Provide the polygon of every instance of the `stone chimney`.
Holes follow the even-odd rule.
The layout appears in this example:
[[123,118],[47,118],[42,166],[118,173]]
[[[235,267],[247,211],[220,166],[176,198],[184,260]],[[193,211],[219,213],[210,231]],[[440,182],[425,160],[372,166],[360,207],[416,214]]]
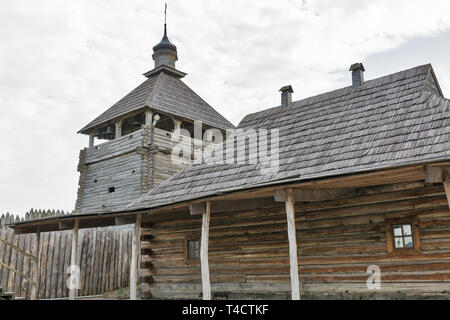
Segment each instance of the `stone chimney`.
[[294,92],[292,87],[291,84],[280,89],[281,95],[281,105],[282,107],[286,107],[292,104],[292,93]]
[[354,88],[360,87],[364,82],[364,73],[365,69],[362,63],[356,63],[351,66],[349,71],[353,72],[352,73],[352,84]]

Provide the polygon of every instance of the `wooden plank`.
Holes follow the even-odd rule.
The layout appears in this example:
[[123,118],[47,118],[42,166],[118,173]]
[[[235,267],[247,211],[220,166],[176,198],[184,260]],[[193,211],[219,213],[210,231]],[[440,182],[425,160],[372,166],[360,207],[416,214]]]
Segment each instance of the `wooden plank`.
[[50,233],[46,232],[42,234],[42,243],[41,262],[41,266],[40,270],[41,276],[40,275],[39,294],[39,299],[45,299],[46,285],[46,268],[48,257],[49,245],[50,237]]
[[[15,292],[15,282],[16,272],[10,272],[9,275],[8,279],[7,290],[11,292]],[[9,265],[12,269],[9,270],[13,270],[18,267],[16,267],[18,257],[17,250],[12,250],[11,257]],[[18,248],[19,240],[19,235],[15,235],[13,241],[14,247]]]
[[35,265],[35,275],[36,279],[35,280],[36,282],[32,289],[31,298],[33,300],[37,300],[39,297],[40,285],[40,281],[41,261],[41,235],[39,229],[36,233],[36,252],[37,262]]
[[209,232],[210,222],[211,216],[210,218],[211,202],[206,202],[205,208],[205,212],[203,215],[202,221],[201,242],[200,250],[201,272],[202,286],[203,296],[203,300],[211,300],[211,287],[210,283],[209,260]]
[[44,298],[48,299],[51,298],[51,287],[52,273],[53,259],[55,244],[55,232],[51,232],[50,234],[49,232],[49,242],[47,254],[46,264],[44,265],[45,277],[45,294]]
[[86,289],[87,289],[86,294],[87,296],[92,295],[93,288],[92,284],[93,284],[95,260],[95,253],[97,242],[97,238],[98,230],[96,229],[91,229],[91,235],[89,257],[89,271],[88,276],[89,274],[87,281],[88,281]]
[[102,235],[101,244],[101,246],[99,260],[98,264],[99,264],[98,272],[97,293],[98,294],[102,294],[102,283],[104,271],[104,260],[106,253],[108,234],[108,230],[105,230]]
[[106,239],[104,251],[103,256],[103,261],[101,279],[101,294],[106,293],[106,287],[108,279],[108,269],[111,252],[111,241],[112,243],[111,236],[111,231],[109,228],[106,233]]
[[[20,274],[16,274],[15,281],[15,288],[14,293],[15,291],[16,296],[20,297],[24,296],[22,294],[22,282],[24,278],[21,274],[25,274],[24,271],[24,265],[29,259],[24,256],[25,255],[18,254],[16,266],[17,271],[21,273]],[[23,251],[25,252],[25,245],[26,235],[18,235],[19,239],[19,243],[18,247]]]
[[447,199],[449,207],[450,209],[450,169],[448,168],[447,167],[444,171],[444,182],[443,182]]
[[[78,240],[78,236],[79,220],[75,220],[75,224],[74,228],[72,232],[72,239],[71,258],[71,266],[75,266],[77,264],[76,260],[77,258]],[[74,288],[70,289],[69,287],[70,292],[69,295],[69,299],[74,301],[77,294],[77,289]]]
[[[346,188],[348,189],[293,189],[293,197],[294,201],[303,201],[314,202],[340,199],[358,195],[358,189]],[[279,190],[275,190],[275,201],[280,202],[285,202],[287,198],[287,189],[281,189]]]
[[138,214],[136,217],[135,231],[134,232],[132,242],[132,255],[130,269],[130,300],[137,300],[137,287],[138,283],[139,265],[140,240],[141,225],[142,219],[142,215]]
[[17,246],[10,242],[1,238],[0,237],[0,242],[1,242],[5,244],[10,247],[19,252],[23,255],[31,259],[36,262],[37,262],[37,257],[20,248],[20,246]]
[[[25,298],[25,299],[29,299],[30,295],[30,291],[31,285],[30,287],[31,282],[26,278],[24,277],[22,278],[21,289],[21,296]],[[30,279],[33,279],[33,276],[30,271],[30,266],[35,263],[30,260],[32,259],[24,259],[23,273]],[[25,238],[25,242],[24,249],[27,252],[33,253],[32,244],[32,234],[27,234]]]
[[115,285],[115,280],[117,273],[116,269],[117,263],[117,254],[118,244],[117,235],[117,231],[113,231],[113,250],[111,258],[110,278],[109,289],[109,291],[113,291],[116,289]]
[[65,251],[64,256],[64,270],[63,291],[63,295],[64,297],[68,297],[70,293],[69,294],[69,289],[67,283],[68,280],[70,275],[68,272],[69,266],[70,266],[71,256],[72,236],[72,232],[67,232],[66,235]]
[[51,265],[50,288],[49,293],[49,297],[52,298],[56,298],[57,296],[58,279],[59,275],[59,265],[60,253],[62,234],[61,232],[54,232],[53,257],[52,255]]
[[435,183],[439,183],[443,181],[443,168],[439,167],[431,166],[424,166],[424,170],[425,182],[429,184]]
[[5,268],[9,270],[14,274],[15,274],[19,275],[32,282],[34,282],[35,281],[24,274],[24,273],[19,271],[12,267],[2,263],[1,261],[0,264],[0,265]]
[[204,215],[206,210],[206,207],[204,203],[196,203],[198,204],[194,204],[190,205],[190,214],[193,215]]
[[82,295],[86,295],[85,291],[87,285],[86,278],[89,267],[88,266],[88,256],[89,246],[90,230],[83,230],[83,239],[81,243],[81,247],[80,249],[81,253],[80,264],[80,294]]
[[104,232],[100,229],[96,229],[96,241],[93,260],[93,268],[92,266],[93,272],[92,279],[92,283],[90,287],[90,294],[93,295],[98,294],[97,287],[99,271],[99,259],[101,251],[101,244],[103,233]]
[[286,209],[288,229],[289,246],[290,264],[291,289],[292,293],[292,300],[300,300],[300,292],[299,281],[298,266],[297,247],[295,219],[295,213],[293,191],[292,189],[287,189],[286,192],[287,197],[286,202]]
[[60,241],[60,245],[58,257],[59,260],[58,265],[58,277],[56,287],[56,296],[57,298],[61,298],[64,296],[65,276],[64,264],[65,260],[66,245],[67,239],[67,232],[62,232],[61,235]]

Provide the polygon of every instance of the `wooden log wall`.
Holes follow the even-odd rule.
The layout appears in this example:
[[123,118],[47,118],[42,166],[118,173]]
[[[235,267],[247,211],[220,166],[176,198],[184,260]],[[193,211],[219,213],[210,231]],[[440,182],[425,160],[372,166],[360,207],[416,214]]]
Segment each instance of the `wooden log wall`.
[[[422,180],[408,183],[365,188],[359,196],[330,201],[295,203],[299,274],[302,298],[348,298],[381,297],[385,298],[438,297],[450,298],[450,213],[443,185],[426,185]],[[289,252],[286,215],[284,203],[273,203],[257,210],[228,212],[224,207],[224,213],[211,213],[210,242],[209,257],[213,297],[237,298],[248,297],[290,298]],[[176,220],[143,225],[142,238],[142,279],[149,287],[147,297],[172,299],[201,297],[201,278],[200,261],[192,263],[185,260],[186,239],[200,236],[201,216],[193,216],[184,220]],[[386,231],[386,219],[413,216],[419,217],[419,230],[422,252],[418,254],[393,256],[388,254]],[[382,274],[380,291],[371,291],[366,287],[368,277],[367,268],[372,265],[379,265]]]
[[191,163],[196,160],[195,146],[198,146],[204,149],[209,143],[203,142],[192,143],[193,139],[184,139],[184,137],[180,137],[178,141],[172,141],[172,133],[158,128],[154,128],[153,143],[158,147],[158,151],[154,157],[154,164],[153,173],[154,185],[158,185],[169,178],[178,171],[187,166],[186,164],[172,162],[172,152],[175,146],[177,146],[181,149],[186,150],[190,150],[190,157],[184,153],[182,157],[186,157],[185,161]]
[[152,185],[152,173],[153,161],[151,146],[151,129],[147,126],[139,130],[124,136],[116,140],[110,141],[94,147],[82,150],[80,154],[80,162],[78,168],[80,175],[78,196],[76,207],[76,212],[83,212],[113,209],[127,205],[149,190]]
[[[131,257],[131,243],[133,230],[131,226],[120,228],[86,229],[79,231],[77,263],[80,267],[81,289],[77,295],[81,296],[100,295],[106,292],[128,287],[129,283],[129,272]],[[69,296],[69,291],[66,283],[69,276],[66,272],[71,260],[71,253],[72,235],[71,231],[41,233],[40,245],[41,253],[41,267],[40,274],[39,299],[65,298]],[[0,266],[0,287],[9,292],[15,292],[16,296],[30,299],[32,285],[24,276],[36,280],[36,263],[0,241],[0,262],[19,272],[13,272],[4,266]],[[38,252],[36,246],[37,240],[35,234],[14,235],[14,231],[4,226],[20,219],[9,215],[3,215],[0,220],[0,238],[4,239],[25,251],[34,255]]]

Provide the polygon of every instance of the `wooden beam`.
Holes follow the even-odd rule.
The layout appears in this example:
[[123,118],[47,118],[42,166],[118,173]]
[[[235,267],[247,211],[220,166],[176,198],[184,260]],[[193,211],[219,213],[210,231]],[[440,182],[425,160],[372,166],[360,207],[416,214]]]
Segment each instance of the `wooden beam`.
[[0,261],[0,266],[2,266],[8,269],[14,273],[21,276],[29,281],[34,285],[36,284],[35,280],[34,280],[30,278],[26,275],[23,273],[18,271],[12,267],[9,266],[1,262]]
[[449,206],[450,209],[450,168],[446,168],[445,170],[444,168],[443,181],[444,179],[443,183],[447,199]]
[[202,215],[206,213],[206,207],[204,203],[196,203],[198,204],[194,204],[190,205],[190,214],[193,215]]
[[[354,196],[358,195],[358,190],[351,188],[347,188],[345,189],[291,189],[294,202],[295,201],[311,201],[309,202],[319,201],[336,200],[341,198],[345,198],[350,196]],[[279,202],[283,202],[287,201],[287,189],[280,189],[275,191],[275,201]]]
[[296,238],[295,215],[293,191],[293,189],[286,189],[286,209],[288,228],[289,247],[290,259],[290,268],[291,284],[292,300],[300,300],[300,295],[299,278],[298,267],[297,244]]
[[139,269],[138,271],[139,263],[140,237],[141,231],[142,215],[138,214],[136,217],[135,230],[132,240],[132,256],[130,268],[130,300],[137,300],[137,289],[138,277]]
[[135,221],[135,217],[134,219],[131,217],[115,217],[115,225],[118,226],[129,225],[134,223]]
[[31,297],[32,300],[37,300],[39,297],[40,275],[41,269],[40,244],[40,233],[39,228],[36,233],[37,240],[36,243],[36,255],[37,259],[36,268],[36,277],[35,284],[32,288]]
[[211,203],[206,201],[205,213],[203,215],[202,224],[201,245],[200,250],[201,270],[202,278],[203,300],[211,300],[211,288],[210,284],[209,261],[209,253],[208,255],[209,247],[209,229],[210,221]]
[[59,226],[59,230],[72,230],[74,226],[74,222],[61,222],[57,225]]
[[425,182],[429,184],[443,182],[443,169],[442,167],[430,166],[425,166],[424,169]]
[[37,262],[37,258],[33,255],[25,251],[13,244],[5,240],[0,238],[0,242],[2,242],[6,244],[8,246],[17,251],[23,255],[31,259],[36,262]]
[[[78,237],[79,225],[79,221],[78,218],[75,222],[74,227],[72,231],[72,238],[71,259],[71,266],[76,266],[77,253],[78,247]],[[75,300],[76,294],[77,296],[77,290],[79,289],[71,288],[69,294],[69,300]]]

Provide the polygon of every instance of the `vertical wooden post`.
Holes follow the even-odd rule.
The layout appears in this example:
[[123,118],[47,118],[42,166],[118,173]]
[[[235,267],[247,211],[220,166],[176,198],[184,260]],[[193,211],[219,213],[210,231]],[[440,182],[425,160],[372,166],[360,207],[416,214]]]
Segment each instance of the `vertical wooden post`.
[[150,110],[146,110],[145,113],[145,125],[148,126],[152,126],[153,122],[153,112]]
[[36,282],[33,286],[32,288],[31,299],[36,301],[39,297],[39,292],[40,276],[41,266],[40,247],[40,233],[39,228],[36,233],[37,240],[36,243],[37,248],[36,253],[37,258],[36,269]]
[[172,118],[174,125],[174,130],[175,132],[180,130],[181,129],[182,121],[183,120],[177,120],[179,119]]
[[[74,228],[72,231],[72,237],[71,258],[71,266],[76,266],[77,259],[78,241],[79,221],[80,220],[75,220]],[[77,295],[77,290],[79,289],[71,288],[69,292],[69,300],[74,300]]]
[[121,120],[115,123],[115,139],[117,139],[121,137],[122,135],[122,120]]
[[450,169],[448,168],[444,168],[443,177],[443,183],[446,195],[448,201],[449,207],[450,209]]
[[290,270],[291,282],[292,300],[300,300],[299,276],[298,269],[297,244],[296,238],[295,215],[295,211],[293,193],[293,189],[288,189],[287,191],[286,208],[288,227],[289,248],[290,256]]
[[211,300],[210,276],[209,267],[209,257],[208,253],[209,243],[209,230],[210,220],[211,204],[208,200],[206,203],[206,209],[203,215],[202,224],[201,245],[200,252],[201,266],[202,278],[203,300]]
[[142,215],[139,213],[136,217],[135,230],[132,240],[132,256],[130,268],[130,300],[137,300],[137,284],[139,260],[140,242],[141,227]]
[[94,146],[95,140],[95,134],[93,133],[92,132],[89,136],[89,148],[92,148]]

